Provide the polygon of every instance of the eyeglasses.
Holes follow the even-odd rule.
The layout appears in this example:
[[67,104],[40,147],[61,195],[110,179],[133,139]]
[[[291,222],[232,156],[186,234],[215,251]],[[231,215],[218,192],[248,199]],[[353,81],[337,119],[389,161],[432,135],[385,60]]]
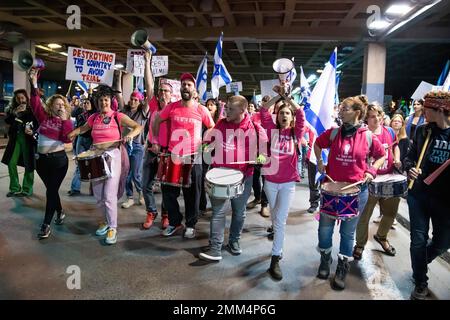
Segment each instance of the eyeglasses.
[[170,92],[170,90],[166,89],[159,89],[160,92]]

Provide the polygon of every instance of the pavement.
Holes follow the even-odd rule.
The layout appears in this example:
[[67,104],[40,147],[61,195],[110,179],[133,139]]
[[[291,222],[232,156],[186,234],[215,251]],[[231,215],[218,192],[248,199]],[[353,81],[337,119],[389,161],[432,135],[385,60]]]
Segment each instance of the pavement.
[[[270,219],[261,217],[258,213],[258,208],[248,210],[241,241],[242,255],[234,256],[224,249],[222,262],[210,263],[198,259],[198,254],[208,245],[210,213],[200,218],[196,227],[198,236],[194,239],[183,239],[180,234],[167,238],[162,237],[159,216],[151,230],[143,230],[141,226],[146,214],[143,206],[137,205],[127,209],[119,209],[118,243],[112,246],[104,245],[104,238],[95,236],[96,225],[102,218],[96,207],[94,198],[89,196],[88,183],[83,183],[81,196],[70,198],[67,194],[74,169],[74,162],[70,160],[70,166],[60,191],[63,207],[68,216],[63,226],[52,225],[52,233],[49,239],[39,241],[36,237],[42,222],[45,205],[45,189],[39,175],[35,175],[34,196],[27,198],[14,198],[0,197],[0,299],[132,299],[245,300],[249,299],[282,300],[408,300],[412,289],[409,247],[409,231],[400,223],[389,235],[390,242],[398,251],[395,257],[386,256],[372,237],[378,225],[371,222],[369,240],[361,261],[352,263],[345,291],[335,291],[330,288],[330,281],[316,278],[320,257],[316,250],[318,221],[312,215],[306,213],[309,192],[305,181],[297,185],[296,196],[287,222],[283,258],[280,263],[284,278],[279,282],[273,281],[267,273],[270,262],[271,243],[267,238],[266,228],[270,225]],[[450,300],[450,265],[440,257],[429,265],[429,286],[432,292],[430,299]],[[7,166],[0,165],[0,194],[7,195],[9,181]],[[333,255],[332,276],[335,270],[338,245],[338,233],[335,229]],[[400,217],[407,216],[407,204],[402,200],[400,207]],[[156,194],[157,202],[161,202],[161,194]],[[231,222],[228,214],[227,229]],[[183,202],[180,196],[180,204],[183,211]],[[373,217],[379,215],[376,208]],[[229,238],[226,231],[225,241]]]

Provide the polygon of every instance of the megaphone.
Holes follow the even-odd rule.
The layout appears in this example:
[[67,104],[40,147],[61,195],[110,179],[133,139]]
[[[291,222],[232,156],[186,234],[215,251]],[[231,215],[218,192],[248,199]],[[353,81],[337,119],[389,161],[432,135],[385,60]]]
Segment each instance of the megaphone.
[[27,50],[21,50],[13,56],[13,64],[17,66],[21,71],[27,71],[32,68],[36,69],[40,71],[44,69],[45,68],[45,64],[43,60],[39,58],[33,58],[32,54]]
[[141,47],[146,50],[152,51],[152,55],[156,53],[156,49],[148,39],[148,35],[146,31],[142,29],[141,29],[134,32],[131,37],[131,42],[134,46]]
[[294,64],[292,60],[285,58],[279,58],[281,59],[277,59],[273,64],[273,67],[274,71],[278,74],[280,82],[282,83],[286,82],[288,76],[290,72],[294,67]]

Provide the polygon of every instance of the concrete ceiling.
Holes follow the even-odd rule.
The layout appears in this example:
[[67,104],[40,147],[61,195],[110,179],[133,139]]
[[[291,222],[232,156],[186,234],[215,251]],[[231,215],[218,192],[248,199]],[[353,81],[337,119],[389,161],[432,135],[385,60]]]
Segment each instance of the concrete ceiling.
[[[413,20],[392,34],[373,37],[368,34],[366,23],[369,16],[366,12],[369,5],[379,5],[382,13],[394,1],[382,0],[262,0],[258,1],[236,0],[114,0],[106,1],[90,0],[76,1],[81,10],[81,30],[68,30],[66,26],[67,8],[74,1],[64,0],[41,1],[33,0],[19,1],[3,0],[0,4],[0,56],[7,57],[4,53],[11,49],[15,42],[24,37],[34,40],[38,44],[59,43],[64,45],[63,51],[70,45],[116,53],[119,61],[125,61],[126,50],[131,48],[130,37],[135,29],[146,28],[150,31],[150,39],[158,49],[158,54],[169,56],[169,77],[177,79],[181,72],[196,72],[200,62],[206,51],[212,60],[217,39],[222,30],[224,34],[223,59],[234,80],[243,82],[246,95],[259,89],[259,80],[275,78],[271,65],[279,57],[294,57],[297,67],[302,65],[307,76],[323,66],[334,47],[338,47],[338,63],[343,63],[340,90],[341,97],[360,93],[361,86],[364,45],[368,41],[383,41],[387,43],[386,93],[396,96],[411,94],[421,80],[435,81],[450,54],[450,1],[443,0],[424,14]],[[46,60],[55,62],[53,72],[58,71],[60,80],[64,78],[64,56],[36,48],[37,55]],[[417,4],[409,16],[421,9],[426,1],[409,0]],[[213,68],[210,61],[209,72]]]

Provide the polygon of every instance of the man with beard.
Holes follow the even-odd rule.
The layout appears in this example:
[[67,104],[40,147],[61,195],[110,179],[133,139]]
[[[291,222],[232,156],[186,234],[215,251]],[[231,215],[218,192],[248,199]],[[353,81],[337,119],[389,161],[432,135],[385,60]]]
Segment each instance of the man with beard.
[[[208,110],[195,101],[195,78],[189,73],[183,73],[180,78],[181,84],[180,90],[182,99],[166,106],[156,117],[152,127],[154,136],[158,136],[160,131],[160,126],[163,121],[170,121],[170,137],[168,145],[168,150],[171,155],[170,161],[175,162],[174,159],[180,157],[185,161],[193,163],[190,176],[191,182],[190,187],[183,187],[183,194],[185,202],[185,209],[186,229],[184,233],[184,237],[189,238],[195,238],[195,226],[198,217],[201,188],[201,183],[202,169],[201,160],[202,124],[208,129],[213,127],[214,123]],[[163,184],[162,189],[164,207],[168,210],[169,216],[169,225],[163,232],[163,236],[170,236],[183,228],[182,221],[183,217],[180,212],[177,199],[180,194],[180,187],[178,186]],[[153,143],[153,151],[157,153],[160,147],[158,143]]]

